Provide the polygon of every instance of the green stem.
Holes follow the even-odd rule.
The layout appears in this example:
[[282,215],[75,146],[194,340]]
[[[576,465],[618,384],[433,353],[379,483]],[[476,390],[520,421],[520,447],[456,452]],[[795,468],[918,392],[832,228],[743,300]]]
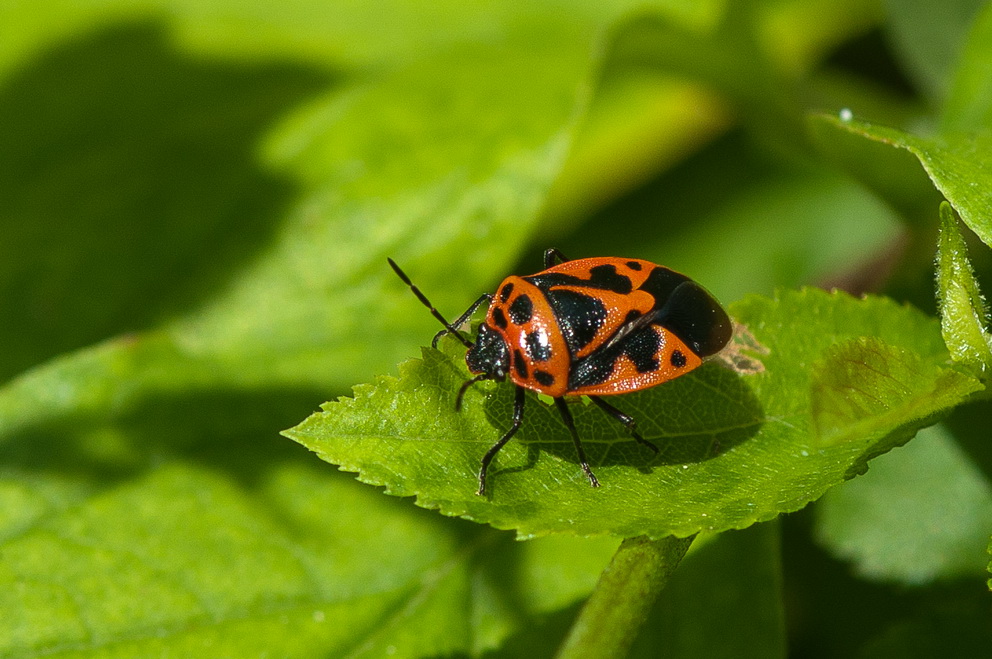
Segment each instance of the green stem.
[[652,606],[691,544],[695,536],[684,538],[669,537],[654,541],[642,536],[624,540],[609,564],[602,574],[596,588],[582,609],[558,654],[558,659],[591,659],[603,657],[615,658],[626,656]]

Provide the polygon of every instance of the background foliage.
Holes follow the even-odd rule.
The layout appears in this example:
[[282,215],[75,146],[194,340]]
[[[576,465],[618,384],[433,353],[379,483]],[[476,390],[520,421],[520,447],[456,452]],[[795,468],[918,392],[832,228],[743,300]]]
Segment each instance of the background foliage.
[[[991,280],[992,11],[982,2],[654,2],[380,2],[141,0],[0,2],[0,512],[0,656],[512,656],[553,654],[623,535],[720,531],[700,536],[641,632],[633,656],[984,656],[992,642],[987,568],[992,514],[988,314],[979,286]],[[532,428],[498,460],[531,468],[494,472],[499,489],[490,501],[471,495],[479,448],[456,438],[485,443],[505,425],[509,397],[497,386],[471,397],[464,416],[451,414],[447,397],[464,373],[453,345],[413,362],[436,324],[384,264],[387,254],[401,263],[444,312],[453,315],[511,271],[534,271],[549,244],[570,255],[625,254],[664,263],[705,283],[770,349],[764,374],[737,378],[716,366],[627,401],[681,454],[644,476],[633,454],[596,468],[626,495],[588,489],[546,409],[531,401]],[[659,402],[708,405],[702,389],[734,393],[746,437],[691,443],[684,416],[655,412]],[[295,435],[324,456],[420,503],[541,538],[517,543],[512,534],[417,507],[334,469],[279,434],[362,381],[354,402],[331,403]],[[383,427],[399,419],[399,441],[416,431],[435,442],[382,441]],[[723,419],[703,412],[695,436],[710,436]],[[425,404],[398,418],[413,391]],[[940,308],[932,294],[937,242]],[[610,430],[580,415],[582,432]],[[841,287],[855,295],[796,289]]]

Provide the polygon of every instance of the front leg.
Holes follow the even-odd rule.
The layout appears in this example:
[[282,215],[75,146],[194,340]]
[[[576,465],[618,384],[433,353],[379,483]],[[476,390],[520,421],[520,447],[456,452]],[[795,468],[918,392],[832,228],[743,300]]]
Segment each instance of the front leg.
[[486,484],[488,468],[494,457],[506,443],[510,440],[520,427],[522,422],[525,399],[525,388],[517,386],[516,392],[512,423],[510,429],[487,451],[482,460],[479,475],[479,487],[477,491],[477,495],[484,496],[486,492]]

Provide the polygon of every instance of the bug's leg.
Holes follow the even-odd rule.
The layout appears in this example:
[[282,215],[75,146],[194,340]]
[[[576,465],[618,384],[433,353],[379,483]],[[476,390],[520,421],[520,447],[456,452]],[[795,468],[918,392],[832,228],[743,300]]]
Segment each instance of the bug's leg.
[[481,305],[487,302],[491,302],[494,297],[490,294],[483,294],[480,298],[473,303],[462,315],[449,324],[446,324],[446,328],[438,332],[434,337],[432,341],[432,347],[436,349],[439,339],[448,333],[457,333],[452,331],[463,325],[476,311]]
[[510,428],[487,452],[482,459],[479,475],[479,486],[477,494],[484,497],[486,490],[486,483],[488,467],[497,453],[513,436],[519,428],[522,422],[525,399],[525,388],[517,386],[516,391],[512,423]]
[[599,487],[600,483],[591,470],[589,466],[576,429],[574,423],[571,413],[568,409],[567,404],[563,398],[559,397],[554,399],[556,405],[564,423],[570,432],[573,442],[577,451],[581,466],[588,478],[592,487]]
[[566,262],[570,260],[562,252],[555,248],[547,248],[544,253],[544,261],[546,269],[551,267],[557,264]]
[[588,398],[607,414],[615,419],[625,426],[627,430],[638,443],[647,447],[654,451],[655,453],[659,453],[659,449],[654,443],[644,439],[636,430],[636,421],[631,417],[603,400],[597,396],[589,396]]
[[476,376],[464,382],[461,386],[455,400],[455,410],[460,411],[463,397],[468,388],[469,388],[477,382],[493,378],[490,374],[484,373]]

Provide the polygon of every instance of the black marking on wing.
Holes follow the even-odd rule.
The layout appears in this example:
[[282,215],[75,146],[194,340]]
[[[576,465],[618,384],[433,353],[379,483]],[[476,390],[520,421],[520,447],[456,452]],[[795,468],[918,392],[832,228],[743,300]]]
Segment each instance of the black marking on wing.
[[573,389],[601,384],[609,380],[615,369],[617,361],[622,355],[627,355],[639,373],[654,372],[660,365],[656,357],[661,345],[661,337],[653,325],[635,321],[636,329],[626,332],[619,340],[610,340],[601,348],[575,363],[570,370],[568,388]]
[[661,266],[656,266],[650,273],[647,278],[641,285],[639,289],[651,294],[655,299],[655,308],[659,308],[665,305],[672,293],[678,286],[687,281],[692,281],[686,276]]
[[551,289],[546,294],[571,355],[575,355],[583,348],[590,343],[607,318],[607,309],[602,301],[594,297],[570,290]]
[[688,280],[680,284],[672,291],[663,307],[656,312],[656,322],[675,334],[698,356],[705,357],[720,351],[730,339],[733,331],[732,324],[726,313],[716,300],[696,282]]

